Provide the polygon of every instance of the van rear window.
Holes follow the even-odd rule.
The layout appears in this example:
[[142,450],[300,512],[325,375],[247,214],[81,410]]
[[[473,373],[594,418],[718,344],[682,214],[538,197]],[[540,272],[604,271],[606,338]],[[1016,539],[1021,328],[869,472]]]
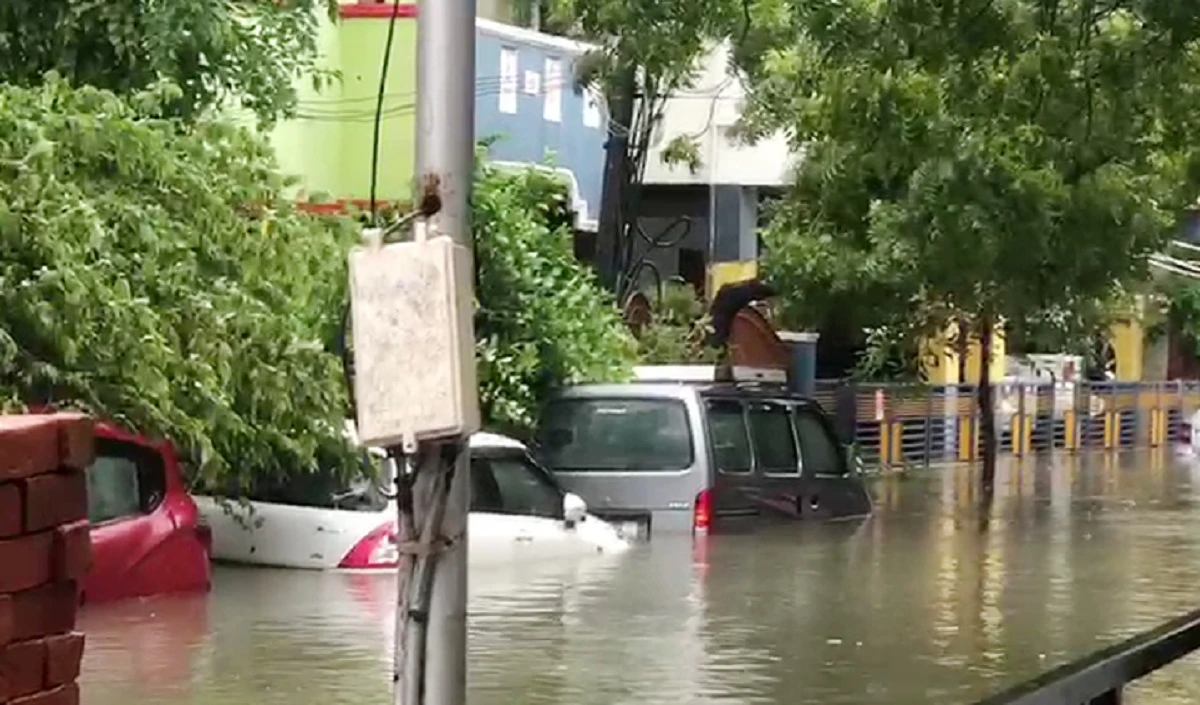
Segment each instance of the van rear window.
[[543,420],[539,435],[543,461],[554,470],[581,471],[669,471],[689,468],[693,463],[692,436],[684,403],[675,400],[625,399],[565,399],[552,402]]

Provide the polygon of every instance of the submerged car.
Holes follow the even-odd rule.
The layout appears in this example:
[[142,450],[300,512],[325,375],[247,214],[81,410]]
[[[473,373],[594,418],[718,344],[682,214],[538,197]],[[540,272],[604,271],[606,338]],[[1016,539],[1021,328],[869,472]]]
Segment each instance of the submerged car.
[[[285,568],[362,570],[396,567],[398,560],[395,504],[368,481],[353,487],[318,493],[318,499],[267,491],[237,501],[200,496],[195,499],[213,532],[213,559],[234,563]],[[581,498],[561,489],[548,471],[536,464],[520,442],[500,435],[481,433],[471,436],[471,506],[468,521],[470,567],[526,561],[556,560],[599,553],[624,551],[629,545],[611,525],[591,515]]]
[[563,389],[549,404],[539,431],[539,457],[565,488],[584,497],[596,514],[618,525],[623,535],[645,539],[656,533],[699,533],[747,527],[756,520],[860,517],[872,511],[869,495],[857,474],[853,472],[831,422],[816,402],[774,384],[723,382],[655,382],[578,386]]
[[92,544],[92,567],[82,587],[82,600],[92,603],[169,593],[206,591],[211,587],[209,554],[212,538],[186,488],[174,446],[168,441],[154,441],[105,423],[95,424],[95,460],[87,471],[88,505]]

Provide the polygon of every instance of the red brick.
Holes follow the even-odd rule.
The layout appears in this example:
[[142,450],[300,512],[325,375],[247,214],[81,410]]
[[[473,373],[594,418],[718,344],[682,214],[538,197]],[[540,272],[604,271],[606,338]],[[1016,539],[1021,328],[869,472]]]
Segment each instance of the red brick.
[[91,548],[90,525],[88,521],[84,520],[60,526],[55,531],[53,562],[53,577],[57,580],[75,580],[80,581],[85,578],[91,564]]
[[71,413],[54,414],[32,414],[0,416],[0,479],[17,479],[65,468],[85,470],[94,458],[94,425],[87,416]]
[[7,705],[79,705],[79,690],[77,685],[72,683],[26,697],[11,700]]
[[12,640],[14,627],[13,616],[13,609],[11,597],[7,595],[0,595],[0,648],[6,645]]
[[57,467],[82,471],[87,469],[95,459],[95,429],[92,420],[85,415],[70,413],[61,413],[56,416],[59,432],[59,462]]
[[4,566],[0,573],[0,593],[10,593],[30,589],[49,582],[52,576],[52,560],[54,552],[54,532],[43,532],[0,541],[0,566]]
[[0,673],[6,681],[10,699],[39,693],[45,686],[47,650],[45,642],[41,640],[12,643],[0,652]]
[[21,533],[23,526],[23,509],[22,498],[19,485],[15,483],[2,483],[0,487],[0,538],[10,537]]
[[25,479],[25,532],[34,532],[85,519],[87,514],[87,493],[85,473],[80,471],[54,472]]
[[84,634],[77,632],[65,635],[46,638],[46,647],[47,648],[45,682],[46,687],[53,687],[74,682],[79,677],[85,642]]
[[21,478],[52,471],[59,467],[60,445],[58,425],[53,416],[43,415],[18,415],[14,416],[0,416],[0,479]]
[[12,594],[12,638],[16,640],[24,640],[71,632],[74,628],[78,606],[78,596],[76,584],[72,582],[56,582],[33,589]]

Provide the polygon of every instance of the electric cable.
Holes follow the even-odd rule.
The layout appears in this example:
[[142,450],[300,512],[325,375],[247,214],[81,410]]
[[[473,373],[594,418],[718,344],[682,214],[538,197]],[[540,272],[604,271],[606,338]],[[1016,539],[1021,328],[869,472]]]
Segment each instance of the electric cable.
[[372,151],[370,189],[369,199],[371,225],[375,226],[377,219],[376,205],[378,172],[383,106],[386,89],[388,72],[395,31],[396,22],[399,12],[400,0],[393,0],[382,63],[375,112]]

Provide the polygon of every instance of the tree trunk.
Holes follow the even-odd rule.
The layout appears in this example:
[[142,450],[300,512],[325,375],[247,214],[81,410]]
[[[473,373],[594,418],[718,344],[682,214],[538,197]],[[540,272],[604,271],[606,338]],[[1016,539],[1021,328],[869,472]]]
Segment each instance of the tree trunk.
[[993,320],[991,315],[985,314],[979,319],[980,363],[980,371],[977,398],[980,415],[980,440],[983,464],[981,479],[981,487],[985,498],[990,496],[994,487],[997,455],[995,424],[995,411],[992,383],[990,378],[992,333]]
[[607,97],[609,116],[604,178],[596,244],[596,263],[601,281],[608,289],[615,291],[621,279],[626,264],[623,260],[626,215],[624,211],[630,176],[628,152],[630,127],[633,120],[636,71],[628,66],[617,78]]

